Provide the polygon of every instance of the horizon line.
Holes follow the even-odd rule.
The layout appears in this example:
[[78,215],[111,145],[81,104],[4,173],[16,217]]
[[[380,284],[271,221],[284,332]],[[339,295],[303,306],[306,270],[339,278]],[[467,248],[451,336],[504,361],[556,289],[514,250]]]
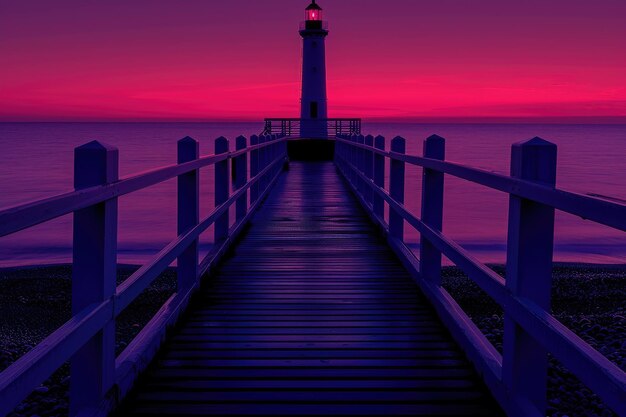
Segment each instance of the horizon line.
[[[523,124],[610,124],[619,125],[626,124],[626,115],[624,116],[546,116],[542,117],[532,116],[451,116],[429,117],[363,117],[359,118],[365,123],[377,123],[404,124],[408,123],[429,124],[512,124],[516,123]],[[0,118],[0,123],[4,124],[17,123],[199,123],[262,123],[265,118],[214,118],[121,118],[103,118],[99,119],[63,118],[47,120],[43,119],[22,119],[6,120]]]

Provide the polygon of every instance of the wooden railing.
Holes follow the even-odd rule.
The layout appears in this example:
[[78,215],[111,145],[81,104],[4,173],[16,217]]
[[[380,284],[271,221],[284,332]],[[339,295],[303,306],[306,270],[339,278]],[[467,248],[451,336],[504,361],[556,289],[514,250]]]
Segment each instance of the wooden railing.
[[[556,189],[556,146],[539,138],[512,146],[511,177],[445,161],[445,140],[433,135],[424,141],[424,157],[405,155],[405,140],[399,136],[393,139],[387,152],[384,137],[360,136],[341,136],[336,143],[335,162],[371,218],[381,227],[389,243],[433,304],[444,322],[478,369],[495,397],[510,416],[546,416],[546,400],[548,351],[572,372],[619,415],[626,415],[626,375],[621,369],[584,341],[550,314],[550,298],[555,208],[626,232],[626,205]],[[509,209],[506,280],[500,276],[442,233],[444,182],[444,173],[510,194]],[[503,355],[498,352],[450,295],[441,285],[442,253],[458,266],[496,302],[502,307],[505,319]],[[404,204],[406,163],[423,167],[421,217],[411,214]],[[419,261],[403,240],[404,221],[419,232],[421,237]],[[384,189],[387,158],[389,162],[389,190]],[[388,224],[384,216],[385,202],[389,207]]]
[[[118,180],[118,149],[94,141],[75,149],[75,191],[43,200],[0,211],[0,237],[70,213],[74,213],[72,292],[72,318],[0,374],[0,415],[4,416],[62,365],[70,360],[70,415],[105,415],[131,387],[139,372],[145,368],[158,349],[167,328],[173,324],[188,302],[191,294],[198,287],[201,276],[211,269],[238,235],[279,176],[286,160],[286,138],[275,136],[251,136],[249,146],[245,137],[236,138],[236,151],[229,151],[229,141],[222,137],[215,141],[215,155],[199,156],[198,141],[188,137],[178,141],[178,163]],[[117,198],[174,178],[178,179],[178,236],[150,260],[116,288],[117,222]],[[177,290],[119,356],[115,357],[115,318],[175,260],[177,260]],[[207,217],[199,219],[199,170],[212,164],[215,168],[215,207]],[[198,237],[214,223],[214,245],[203,260],[199,263]],[[230,228],[229,209],[234,204],[236,208],[235,224]],[[231,195],[230,165],[234,165],[234,190]]]
[[[337,118],[329,119],[309,119],[309,121],[315,122],[319,122],[326,125],[326,129],[319,129],[323,132],[323,136],[334,137],[341,135],[359,135],[361,132],[361,119]],[[300,136],[301,130],[302,119],[296,118],[266,118],[263,134],[276,134],[286,136]]]

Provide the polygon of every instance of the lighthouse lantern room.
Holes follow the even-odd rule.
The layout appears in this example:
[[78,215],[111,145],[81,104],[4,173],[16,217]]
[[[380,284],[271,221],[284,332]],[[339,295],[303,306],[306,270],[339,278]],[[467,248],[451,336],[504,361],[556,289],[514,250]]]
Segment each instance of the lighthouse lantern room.
[[[322,20],[322,9],[314,0],[313,3],[306,8],[305,13],[305,21],[308,22],[321,22]],[[314,26],[316,25],[311,25]]]

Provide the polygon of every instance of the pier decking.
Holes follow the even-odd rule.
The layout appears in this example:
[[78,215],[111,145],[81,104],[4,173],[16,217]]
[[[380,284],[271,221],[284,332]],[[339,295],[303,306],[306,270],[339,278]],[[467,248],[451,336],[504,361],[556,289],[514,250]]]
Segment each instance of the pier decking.
[[366,214],[346,187],[332,162],[318,163],[292,163],[289,172],[281,177],[272,193],[255,217],[249,230],[195,302],[135,391],[122,408],[121,415],[453,415],[502,415],[492,398],[425,298],[382,238],[378,237]]

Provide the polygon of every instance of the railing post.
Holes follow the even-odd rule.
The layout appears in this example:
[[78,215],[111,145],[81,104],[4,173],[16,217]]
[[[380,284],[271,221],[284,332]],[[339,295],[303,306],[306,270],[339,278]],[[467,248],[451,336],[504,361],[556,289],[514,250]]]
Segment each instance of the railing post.
[[341,156],[342,154],[342,142],[339,141],[342,139],[341,135],[338,135],[336,140],[335,143],[335,148],[334,159],[335,163],[341,164],[340,163]]
[[[259,150],[259,171],[263,171],[267,165],[267,147],[264,147]],[[266,179],[266,175],[263,175],[259,180],[259,192],[261,196],[265,190]],[[267,141],[268,135],[263,135],[259,137],[259,144],[265,144]]]
[[[357,165],[357,150],[355,146],[351,145],[350,147],[349,158],[351,166],[350,170],[350,174],[351,182],[358,191],[358,184],[357,179],[358,177],[356,173]],[[357,143],[357,136],[353,134],[350,138],[351,143]]]
[[[236,175],[235,188],[238,190],[246,185],[248,177],[247,174],[248,165],[246,152],[236,158]],[[248,205],[247,190],[242,196],[237,199],[236,206],[236,219],[237,223],[243,220],[247,213]],[[242,136],[236,137],[236,149],[239,150],[247,148],[247,139]]]
[[[215,164],[215,186],[214,190],[215,196],[215,207],[217,207],[228,200],[229,196],[229,160],[226,159]],[[229,223],[229,212],[227,209],[223,214],[216,219],[214,227],[214,242],[217,243],[227,238],[228,237]],[[215,140],[215,154],[217,155],[229,152],[229,141],[225,137],[221,137]]]
[[[375,154],[374,156],[373,177],[374,183],[381,188],[384,188],[385,170],[385,158],[383,155]],[[373,195],[373,208],[374,214],[382,220],[384,220],[384,199],[378,193],[374,192]],[[385,138],[379,135],[375,138],[374,143],[376,149],[383,150],[385,149]]]
[[282,159],[282,163],[279,168],[279,169],[286,170],[288,169],[287,146],[287,142],[284,138],[286,137],[284,136],[283,136],[279,138],[281,141],[279,146],[280,152],[280,158]]
[[[117,251],[117,199],[112,199],[107,201],[76,211],[73,220],[72,311],[72,315],[76,315],[92,304],[97,304],[109,299],[114,295],[116,287]],[[82,409],[99,407],[102,401],[114,384],[115,364],[115,321],[112,316],[98,333],[75,353],[71,360],[70,415],[75,417]],[[118,180],[118,149],[93,141],[75,149],[74,168],[74,185],[76,190],[112,183]]]
[[[254,178],[258,174],[259,170],[259,150],[252,150],[250,153],[250,178]],[[250,186],[250,201],[252,205],[257,201],[259,193],[259,186],[258,182],[256,182]],[[259,141],[259,137],[256,135],[252,135],[250,138],[250,145],[253,146],[258,145]]]
[[[397,203],[404,203],[405,173],[405,162],[391,158],[390,167],[390,174],[389,189],[390,195]],[[389,230],[391,236],[400,240],[403,240],[404,218],[392,208],[390,208],[389,215]],[[405,154],[405,139],[398,136],[391,141],[391,151],[402,154]]]
[[[373,179],[373,157],[374,153],[371,149],[374,144],[374,137],[371,135],[366,135],[364,144],[371,148],[365,151],[364,166],[364,173],[370,181]],[[368,204],[373,205],[373,191],[369,184],[365,188],[365,199]]]
[[[356,165],[360,173],[364,173],[364,169],[365,151],[361,148],[357,148],[357,158]],[[362,198],[365,198],[365,188],[366,188],[364,180],[358,175],[357,180],[358,188]],[[360,146],[364,144],[364,136],[360,134],[357,138],[357,142]]]
[[[178,235],[182,235],[197,225],[199,221],[199,179],[198,170],[194,170],[178,177],[178,186],[177,197],[178,201],[177,228]],[[181,254],[178,258],[177,263],[177,272],[178,290],[181,291],[190,288],[194,285],[197,278],[198,258],[198,239],[195,239]],[[191,137],[186,137],[178,141],[178,157],[177,161],[179,164],[195,160],[199,157],[199,143]]]
[[[266,148],[265,167],[268,167],[272,161],[273,145],[272,140],[273,142],[273,135],[268,135],[266,142],[269,144]],[[265,187],[266,189],[269,185],[270,179],[272,174],[271,170],[267,172],[265,180]]]
[[[270,161],[268,162],[272,163],[277,159],[278,155],[278,150],[277,135],[272,135],[271,139],[272,143],[271,148]],[[279,167],[278,165],[274,165],[268,178],[268,184],[278,171]]]
[[[511,195],[509,201],[509,213],[506,276],[506,287],[514,296],[528,299],[547,311],[550,309],[554,228],[554,208]],[[545,414],[546,406],[547,372],[548,359],[546,350],[508,316],[505,308],[505,319],[503,351],[503,380],[511,394],[523,401],[528,401],[534,405],[541,414]],[[553,187],[556,183],[557,146],[538,137],[525,142],[513,144],[511,156],[511,176]]]
[[[427,225],[433,229],[438,231],[442,231],[444,188],[444,174],[438,171],[424,168],[422,179],[422,191],[421,220]],[[427,239],[423,235],[420,238],[420,271],[423,277],[436,285],[441,285],[441,266],[442,256],[440,251]],[[423,146],[423,157],[440,160],[445,160],[445,139],[436,135],[432,135],[425,140]]]
[[[345,173],[346,160],[347,154],[347,146],[346,144],[342,142],[341,145],[340,150],[340,154],[339,154],[341,159],[340,163],[341,163],[344,173]],[[347,135],[342,135],[342,139],[346,140],[348,139]]]

